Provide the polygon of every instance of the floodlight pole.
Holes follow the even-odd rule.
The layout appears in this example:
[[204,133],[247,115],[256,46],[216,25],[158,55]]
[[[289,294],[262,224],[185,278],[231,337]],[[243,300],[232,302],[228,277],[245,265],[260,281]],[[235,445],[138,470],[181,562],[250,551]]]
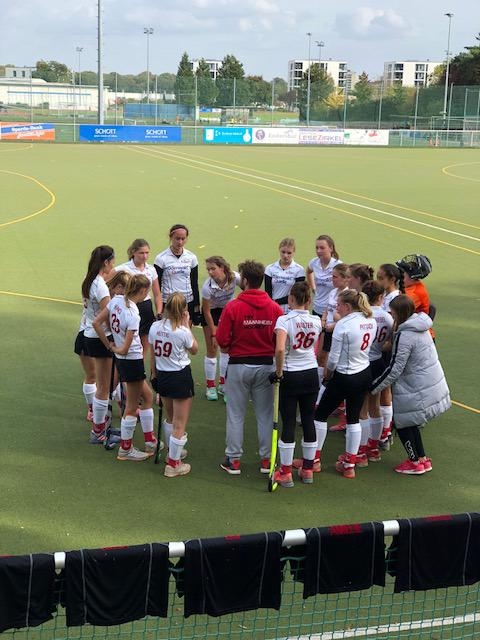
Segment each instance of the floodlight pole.
[[79,108],[81,105],[81,88],[82,84],[81,69],[81,54],[84,48],[80,46],[76,46],[76,51],[78,55],[78,78],[79,94],[79,98],[78,102],[79,104]]
[[308,37],[308,59],[307,82],[307,97],[306,114],[306,118],[307,128],[310,124],[310,109],[311,87],[311,41],[312,33],[310,32],[305,33]]
[[446,63],[445,86],[444,96],[443,113],[444,121],[446,120],[447,112],[447,105],[449,82],[450,54],[450,47],[451,25],[451,21],[454,14],[450,12],[443,14],[449,19],[448,30],[447,47],[446,56]]
[[317,45],[319,49],[318,59],[319,71],[321,68],[321,63],[322,55],[321,53],[322,49],[325,45],[326,44],[322,41],[316,41],[316,45]]
[[347,113],[348,91],[348,75],[352,72],[348,69],[347,69],[345,78],[344,95],[344,100],[343,121],[343,128],[345,131],[346,127]]
[[151,27],[144,27],[144,34],[146,35],[147,41],[146,53],[147,55],[146,61],[147,65],[147,91],[146,96],[147,100],[147,104],[149,103],[150,89],[150,84],[149,61],[149,37],[154,33],[154,29]]
[[97,9],[98,13],[97,20],[97,30],[98,52],[98,123],[102,125],[104,124],[104,95],[103,72],[103,41],[102,0],[97,0]]

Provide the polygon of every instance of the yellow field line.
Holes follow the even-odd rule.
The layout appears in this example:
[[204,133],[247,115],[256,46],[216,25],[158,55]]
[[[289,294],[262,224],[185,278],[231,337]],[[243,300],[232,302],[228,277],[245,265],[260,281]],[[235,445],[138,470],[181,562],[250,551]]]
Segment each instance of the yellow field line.
[[49,297],[43,296],[39,296],[31,294],[24,294],[16,292],[6,291],[0,290],[0,294],[5,295],[26,298],[38,300],[50,301],[62,303],[67,304],[84,306],[81,302],[72,301],[68,300]]
[[169,156],[153,155],[143,148],[128,147],[129,150],[144,155],[153,159],[162,159],[171,163],[196,169],[200,171],[264,189],[295,199],[335,211],[347,214],[347,215],[371,222],[405,233],[425,239],[466,252],[476,255],[480,255],[480,252],[453,244],[445,241],[412,231],[397,226],[337,207],[295,194],[273,187],[223,173],[202,166],[198,167],[188,164],[184,161],[176,160]]
[[456,167],[473,165],[480,164],[480,162],[469,162],[467,163],[459,163],[446,166],[442,168],[442,173],[450,177],[454,177],[458,179],[467,180],[469,181],[480,182],[480,179],[463,176],[452,173],[446,170]]
[[[14,147],[10,149],[4,148],[0,148],[0,152],[11,152],[25,150],[33,148],[33,143],[26,145],[22,142],[20,147]],[[13,143],[7,142],[5,144],[10,146]]]
[[[219,167],[225,166],[234,167],[238,169],[254,171],[260,174],[306,185],[325,189],[342,194],[351,196],[371,202],[388,206],[444,221],[480,230],[480,226],[475,225],[463,222],[416,209],[369,197],[363,195],[322,184],[308,181],[261,170],[248,167],[235,163],[220,161],[213,159],[212,162],[216,162]],[[175,151],[172,155],[198,161],[198,159],[188,154]],[[466,164],[477,164],[475,163],[463,163]],[[459,165],[450,165],[454,167]]]
[[3,223],[0,224],[0,228],[25,221],[41,214],[45,212],[49,209],[55,204],[56,200],[54,193],[43,184],[35,178],[24,174],[12,171],[4,170],[0,169],[0,172],[8,174],[22,177],[33,182],[39,186],[48,193],[51,199],[49,204],[41,209],[32,213],[32,214]]

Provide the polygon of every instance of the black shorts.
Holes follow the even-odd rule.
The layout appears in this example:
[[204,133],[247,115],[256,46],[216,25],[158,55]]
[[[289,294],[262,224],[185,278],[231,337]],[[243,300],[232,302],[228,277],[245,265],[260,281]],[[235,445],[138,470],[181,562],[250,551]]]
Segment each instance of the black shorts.
[[[84,341],[85,355],[95,358],[113,358],[113,353],[107,349],[99,338],[92,338],[84,337]],[[109,341],[113,342],[113,336],[108,336]]]
[[74,353],[79,356],[86,356],[85,342],[84,331],[82,330],[83,331],[79,331],[76,337],[74,345]]
[[318,368],[316,367],[311,369],[299,371],[283,371],[283,379],[280,386],[280,393],[285,396],[294,396],[298,397],[304,395],[317,394],[319,389]]
[[[215,309],[210,309],[210,311],[214,324],[214,326],[218,326],[219,321],[223,308],[213,308]],[[201,326],[203,327],[208,326],[206,321],[205,320],[203,313],[201,315]]]
[[120,382],[135,382],[144,380],[146,376],[144,368],[144,362],[143,358],[137,359],[125,359],[115,358],[115,363],[119,376]]
[[157,377],[157,386],[158,392],[161,397],[176,399],[183,399],[195,396],[194,395],[194,384],[190,366],[188,366],[179,371],[156,371]]
[[370,362],[370,368],[372,377],[372,381],[374,380],[382,374],[386,368],[386,366],[383,360],[383,358],[379,358]]
[[325,352],[330,352],[332,342],[332,338],[333,332],[327,332],[323,331],[323,341],[322,350]]
[[151,326],[155,319],[152,305],[152,301],[150,299],[137,303],[137,306],[139,311],[140,319],[139,334],[140,336],[148,334]]

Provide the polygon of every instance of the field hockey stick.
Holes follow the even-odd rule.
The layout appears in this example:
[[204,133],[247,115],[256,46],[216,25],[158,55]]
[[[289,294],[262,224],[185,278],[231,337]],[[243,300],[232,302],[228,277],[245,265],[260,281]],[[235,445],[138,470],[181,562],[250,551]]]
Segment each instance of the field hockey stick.
[[279,403],[279,389],[280,383],[275,381],[274,386],[273,416],[272,442],[271,447],[270,464],[268,482],[268,491],[272,492],[276,490],[278,483],[274,481],[274,474],[276,465],[276,461],[278,444],[278,425]]
[[157,442],[155,454],[154,459],[154,464],[158,464],[160,455],[161,445],[161,436],[162,416],[162,412],[163,406],[162,401],[159,395],[158,412],[158,417],[157,438]]
[[108,404],[105,423],[106,429],[105,433],[106,437],[104,444],[105,449],[111,450],[113,447],[110,442],[111,429],[113,412],[113,399],[114,389],[115,367],[115,359],[116,358],[112,357],[111,371],[110,376],[110,382],[109,391]]

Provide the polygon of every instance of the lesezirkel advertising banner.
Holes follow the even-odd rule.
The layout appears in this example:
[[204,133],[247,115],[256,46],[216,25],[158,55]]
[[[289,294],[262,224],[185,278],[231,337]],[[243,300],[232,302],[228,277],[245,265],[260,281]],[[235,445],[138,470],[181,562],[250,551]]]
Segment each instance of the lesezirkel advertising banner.
[[345,129],[345,144],[348,145],[373,146],[389,146],[389,130],[377,130],[355,129]]
[[310,127],[308,128],[301,128],[299,131],[299,144],[304,145],[308,144],[313,145],[344,145],[344,130],[332,130]]
[[252,128],[248,127],[206,127],[204,130],[204,143],[209,144],[226,144],[247,145],[252,143]]
[[299,141],[299,129],[297,128],[270,127],[265,128],[253,127],[253,144],[281,144],[283,145],[288,144],[297,145]]
[[79,139],[82,141],[117,142],[154,143],[181,142],[181,127],[169,126],[157,126],[153,125],[149,126],[125,125],[80,125],[79,130]]
[[55,140],[55,128],[53,124],[43,123],[17,123],[5,122],[0,124],[0,139],[5,140],[27,140],[31,141],[44,140]]

